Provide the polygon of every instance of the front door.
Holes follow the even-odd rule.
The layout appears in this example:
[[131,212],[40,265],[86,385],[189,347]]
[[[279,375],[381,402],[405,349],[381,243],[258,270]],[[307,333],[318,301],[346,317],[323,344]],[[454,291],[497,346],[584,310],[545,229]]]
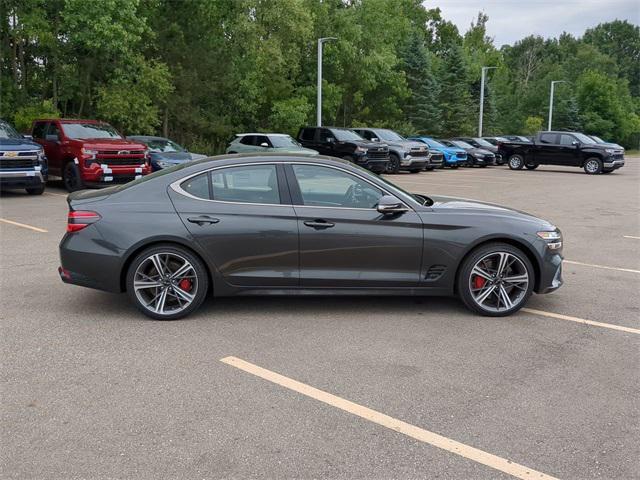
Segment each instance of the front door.
[[376,211],[376,205],[385,192],[363,178],[336,167],[314,165],[295,164],[286,166],[294,207],[298,216],[300,236],[300,276],[301,286],[309,288],[365,288],[412,287],[418,285],[422,253],[423,235],[422,221],[413,210],[394,216],[386,216]]
[[556,162],[557,165],[572,166],[581,166],[581,158],[578,140],[572,135],[563,133],[559,135],[559,142],[558,153]]
[[229,285],[245,287],[297,287],[299,282],[298,243],[298,229],[296,213],[291,205],[283,170],[279,164],[258,164],[217,168],[190,178],[169,190],[171,198],[186,227],[207,255],[225,281]]

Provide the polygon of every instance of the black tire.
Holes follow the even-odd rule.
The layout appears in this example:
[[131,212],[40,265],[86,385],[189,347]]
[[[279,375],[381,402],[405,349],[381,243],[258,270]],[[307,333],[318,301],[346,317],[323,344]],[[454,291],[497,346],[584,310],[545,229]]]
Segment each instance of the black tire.
[[[209,281],[206,268],[202,261],[190,251],[180,246],[169,244],[161,244],[146,249],[138,254],[131,263],[126,274],[126,291],[129,298],[136,308],[149,317],[156,320],[175,320],[186,316],[192,313],[199,308],[207,296],[209,285]],[[191,301],[185,308],[175,313],[157,313],[143,304],[141,300],[136,293],[134,286],[134,281],[136,272],[143,263],[149,261],[150,257],[157,254],[164,255],[172,255],[183,259],[191,264],[194,275],[195,282],[196,292]],[[167,288],[173,288],[167,284]],[[178,283],[176,286],[182,286]]]
[[238,153],[234,151],[230,151],[230,152],[227,153],[229,154],[236,154]]
[[422,168],[412,168],[414,169],[410,169],[409,172],[413,174],[421,172],[424,169]]
[[586,174],[598,174],[602,173],[603,169],[603,164],[601,160],[595,157],[592,157],[587,159],[584,163],[583,168]]
[[65,187],[68,192],[73,192],[79,190],[81,190],[85,188],[77,165],[72,161],[68,161],[65,165],[63,169],[62,176],[63,183]]
[[525,163],[523,158],[522,156],[518,154],[514,154],[509,157],[508,164],[509,168],[513,170],[520,170],[524,167]]
[[526,169],[530,170],[534,170],[540,165],[536,164],[527,164],[525,165]]
[[460,166],[457,164],[453,164],[449,166],[451,167],[449,168],[454,169],[456,169]]
[[347,161],[353,163],[355,163],[355,158],[349,155],[345,155],[347,156],[343,156],[342,158]]
[[[535,271],[527,255],[518,248],[504,243],[496,242],[480,246],[468,254],[461,264],[456,281],[457,292],[466,307],[473,312],[486,316],[498,317],[510,315],[524,306],[532,293],[535,282]],[[493,292],[486,299],[493,300],[492,296],[499,291],[498,289],[504,286],[517,297],[517,302],[513,301],[513,307],[500,309],[500,303],[498,303],[498,310],[490,309],[489,305],[485,308],[478,303],[472,292],[472,279],[477,276],[472,272],[477,263],[488,257],[502,254],[507,254],[520,260],[516,264],[522,271],[527,273],[527,281],[526,288],[521,286],[517,289],[494,275],[488,286],[485,282],[479,289],[489,289],[493,288]]]
[[615,170],[604,170],[600,173],[605,174],[609,174],[613,172]]
[[43,183],[38,186],[34,187],[27,187],[26,190],[29,195],[41,195],[44,193],[45,189],[45,184]]
[[395,174],[399,173],[400,169],[400,158],[395,154],[390,154],[389,157],[389,161],[387,167],[386,172],[391,174]]
[[484,168],[488,167],[487,166],[486,164],[480,164],[479,167]]

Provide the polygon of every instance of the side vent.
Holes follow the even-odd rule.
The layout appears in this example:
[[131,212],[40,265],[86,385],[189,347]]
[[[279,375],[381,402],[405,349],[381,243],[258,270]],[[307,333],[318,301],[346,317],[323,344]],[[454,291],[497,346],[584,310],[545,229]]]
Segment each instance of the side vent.
[[426,274],[425,279],[428,281],[434,281],[438,279],[443,275],[447,268],[443,265],[432,265],[428,270]]

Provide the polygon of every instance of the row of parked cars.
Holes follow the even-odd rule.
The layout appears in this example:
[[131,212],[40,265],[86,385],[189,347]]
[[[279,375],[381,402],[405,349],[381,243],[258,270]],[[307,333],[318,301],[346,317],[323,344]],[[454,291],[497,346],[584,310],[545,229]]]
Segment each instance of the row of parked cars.
[[[343,159],[377,173],[420,172],[446,167],[502,165],[506,163],[512,169],[534,169],[541,164],[579,166],[589,174],[609,173],[624,165],[624,148],[577,132],[541,132],[533,138],[517,136],[495,137],[461,137],[438,139],[428,136],[404,137],[392,130],[380,128],[346,128],[321,126],[300,128],[296,139],[282,133],[242,133],[235,136],[225,151],[230,154],[253,152],[273,152],[331,156]],[[131,181],[154,171],[205,157],[187,150],[169,139],[152,136],[123,136],[108,123],[95,120],[63,119],[41,119],[33,122],[31,135],[21,135],[6,122],[0,120],[0,187],[25,188],[30,195],[42,194],[49,175],[61,177],[65,188],[70,192],[89,187],[106,186]]]

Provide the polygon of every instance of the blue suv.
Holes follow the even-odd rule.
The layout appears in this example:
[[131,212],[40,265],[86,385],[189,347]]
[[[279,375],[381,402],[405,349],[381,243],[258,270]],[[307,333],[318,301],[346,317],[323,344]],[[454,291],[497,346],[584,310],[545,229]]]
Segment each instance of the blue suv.
[[42,146],[21,135],[7,122],[0,120],[0,188],[23,188],[31,195],[41,195],[44,191],[47,178],[47,161]]
[[443,165],[452,168],[457,168],[461,165],[465,165],[467,161],[467,152],[463,149],[456,147],[450,147],[443,144],[430,137],[422,136],[417,136],[415,137],[409,137],[410,140],[418,141],[427,144],[429,149],[441,152],[444,157]]

